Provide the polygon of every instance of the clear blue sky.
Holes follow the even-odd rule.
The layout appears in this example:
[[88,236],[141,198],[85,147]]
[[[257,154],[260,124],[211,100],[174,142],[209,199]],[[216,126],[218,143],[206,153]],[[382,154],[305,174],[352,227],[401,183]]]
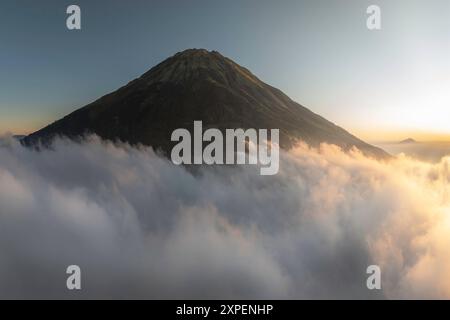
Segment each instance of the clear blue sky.
[[[2,0],[0,4],[0,132],[26,133],[39,128],[115,89],[137,77],[162,60],[178,51],[193,47],[217,50],[248,68],[264,81],[281,89],[295,100],[336,123],[370,140],[378,138],[374,132],[391,131],[433,132],[450,135],[450,0],[326,0],[284,1],[250,0],[205,1],[81,0],[75,1],[53,0]],[[66,29],[66,7],[71,4],[78,4],[82,10],[82,31],[70,31]],[[366,27],[366,8],[371,4],[380,5],[382,12],[382,31],[369,31]]]

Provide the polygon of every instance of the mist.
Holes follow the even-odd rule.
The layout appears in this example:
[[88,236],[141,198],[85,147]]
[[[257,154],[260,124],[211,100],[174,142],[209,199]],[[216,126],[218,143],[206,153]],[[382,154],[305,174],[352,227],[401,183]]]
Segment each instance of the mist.
[[402,143],[380,143],[379,146],[392,154],[396,155],[403,154],[423,161],[436,163],[440,161],[444,157],[450,154],[450,142],[441,141],[443,142],[424,142]]
[[[123,143],[106,142],[92,135],[80,144],[62,138],[55,141],[51,149],[38,151],[23,147],[12,138],[4,137],[0,144],[0,298],[52,298],[75,299],[82,298],[219,299],[338,299],[450,298],[450,218],[450,157],[444,157],[433,164],[401,155],[389,161],[378,161],[364,156],[357,149],[345,154],[336,146],[322,145],[318,150],[303,144],[288,152],[281,151],[279,174],[272,176],[260,176],[258,166],[206,166],[192,170],[177,166],[148,147],[133,147]],[[74,263],[82,269],[82,291],[69,291],[66,287],[66,268]],[[374,263],[382,269],[382,290],[368,290],[366,268]]]

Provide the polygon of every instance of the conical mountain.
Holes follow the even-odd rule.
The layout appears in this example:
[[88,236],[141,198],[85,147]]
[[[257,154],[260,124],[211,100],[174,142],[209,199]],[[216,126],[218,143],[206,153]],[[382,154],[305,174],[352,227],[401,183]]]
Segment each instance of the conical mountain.
[[24,139],[25,143],[30,144],[40,141],[47,144],[55,135],[63,135],[73,138],[89,133],[95,133],[105,139],[120,140],[134,144],[141,143],[168,152],[172,145],[170,138],[173,130],[179,128],[192,129],[194,120],[202,120],[204,128],[212,127],[222,129],[231,128],[280,129],[280,144],[282,148],[291,148],[299,139],[315,147],[322,142],[335,144],[347,150],[354,145],[368,155],[380,158],[389,157],[384,151],[368,144],[327,120],[295,102],[279,90],[261,81],[248,70],[215,51],[210,52],[203,49],[189,49],[174,55],[123,87],[72,113]]

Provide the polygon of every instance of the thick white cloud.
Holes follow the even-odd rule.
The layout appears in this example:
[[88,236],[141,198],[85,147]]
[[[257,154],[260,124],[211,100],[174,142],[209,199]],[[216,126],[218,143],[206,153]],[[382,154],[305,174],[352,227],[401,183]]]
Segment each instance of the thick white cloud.
[[[92,137],[80,144],[64,140],[57,140],[52,149],[39,152],[21,146],[11,139],[4,138],[0,150],[0,298],[335,298],[450,298],[450,192],[450,158],[443,158],[439,163],[431,164],[403,157],[386,163],[366,158],[356,151],[346,155],[336,147],[324,145],[319,151],[303,145],[288,153],[281,153],[279,175],[261,177],[256,166],[210,167],[188,171],[155,154],[150,148],[135,148],[122,144],[107,143]],[[69,292],[65,287],[67,265],[78,264],[82,270],[82,292]],[[383,291],[369,291],[366,287],[366,267],[371,264],[381,265]]]

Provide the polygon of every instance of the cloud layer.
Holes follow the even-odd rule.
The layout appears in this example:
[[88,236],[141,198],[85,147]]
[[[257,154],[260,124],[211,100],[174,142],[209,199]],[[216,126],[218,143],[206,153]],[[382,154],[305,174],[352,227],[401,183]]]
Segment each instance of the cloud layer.
[[[38,152],[22,147],[12,139],[4,138],[0,144],[0,298],[334,298],[450,298],[450,187],[450,156],[435,164],[427,163],[402,156],[388,163],[366,158],[356,151],[346,155],[334,146],[324,145],[318,150],[302,145],[288,153],[280,153],[280,172],[274,176],[260,176],[256,166],[198,168],[191,170],[176,166],[147,148],[104,142],[94,136],[80,144],[64,140],[56,141],[52,150]],[[66,290],[66,267],[73,263],[82,268],[82,291],[76,292]],[[372,264],[380,265],[382,272],[382,291],[369,291],[366,286],[366,267]]]

